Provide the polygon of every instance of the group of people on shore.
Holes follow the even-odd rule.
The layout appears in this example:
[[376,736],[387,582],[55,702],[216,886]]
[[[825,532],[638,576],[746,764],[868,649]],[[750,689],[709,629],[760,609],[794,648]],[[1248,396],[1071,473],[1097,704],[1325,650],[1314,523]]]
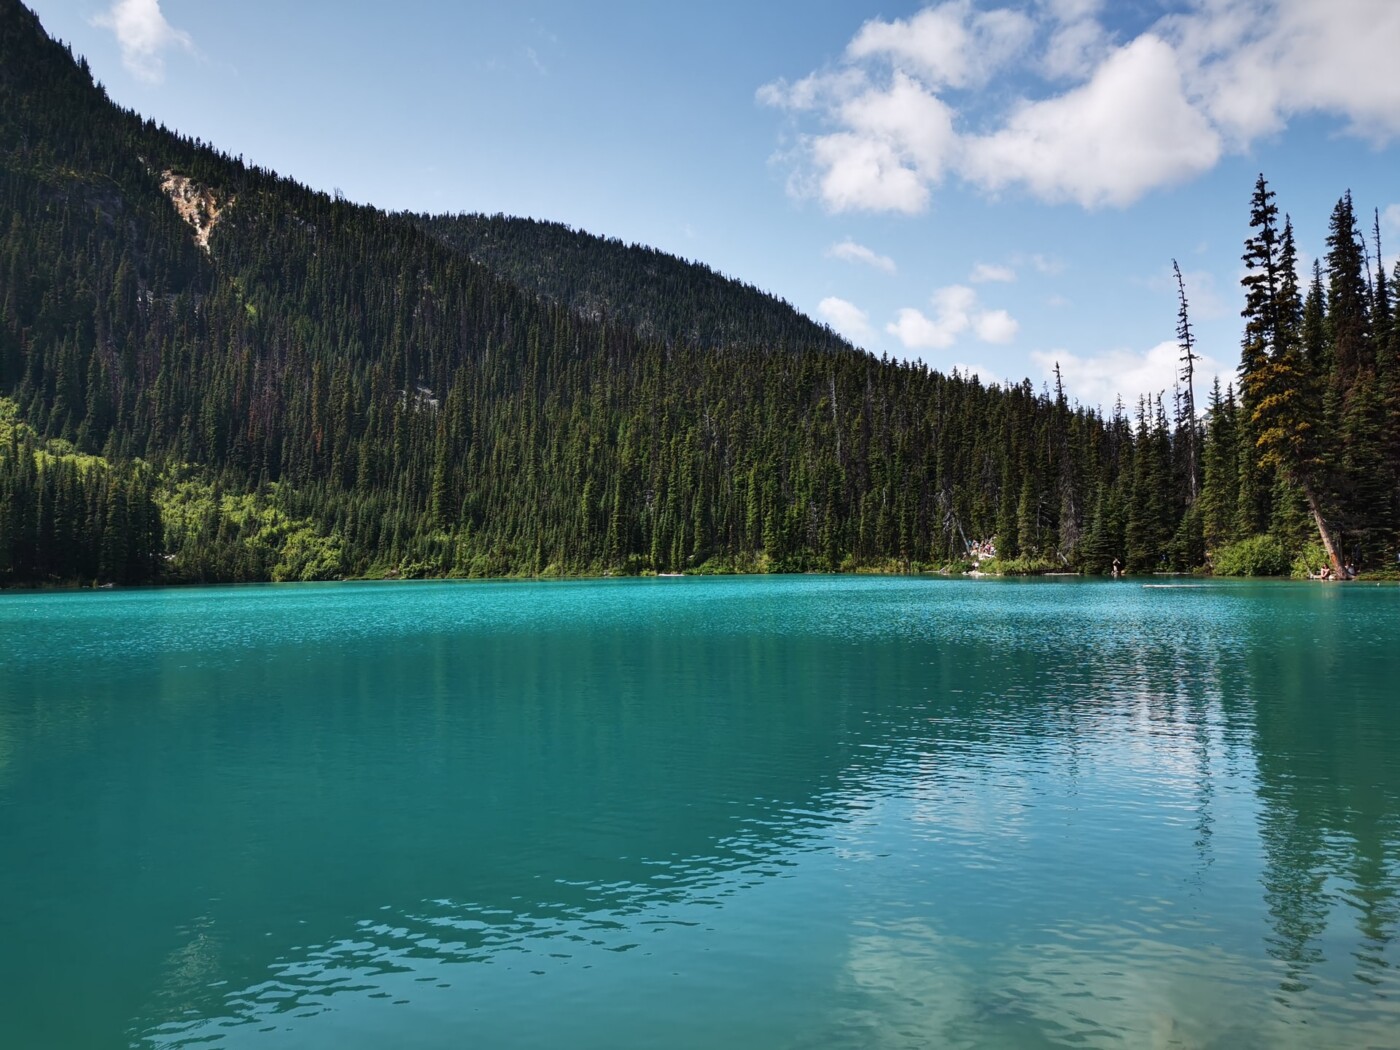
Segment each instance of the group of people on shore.
[[[1324,564],[1318,572],[1308,575],[1311,580],[1350,580],[1356,578],[1357,572],[1354,564],[1349,561],[1344,565],[1340,575],[1336,574],[1329,565]],[[996,548],[994,540],[988,539],[968,543],[967,548],[970,557],[978,562],[996,557]],[[1126,568],[1120,557],[1114,557],[1111,569],[1111,576],[1116,579],[1126,576]],[[1400,554],[1397,554],[1397,562],[1400,562]],[[1207,555],[1207,567],[1211,564]]]
[[1324,564],[1316,574],[1311,574],[1309,578],[1317,580],[1335,580],[1339,579],[1348,580],[1356,578],[1356,570],[1354,565],[1349,562],[1344,565],[1340,577],[1335,573],[1330,565]]

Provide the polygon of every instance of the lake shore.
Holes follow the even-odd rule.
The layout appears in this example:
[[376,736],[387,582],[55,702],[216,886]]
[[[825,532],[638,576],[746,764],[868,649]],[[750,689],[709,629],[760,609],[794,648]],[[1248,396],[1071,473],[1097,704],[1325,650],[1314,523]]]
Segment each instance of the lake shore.
[[[189,587],[316,583],[386,582],[391,583],[436,582],[539,582],[617,579],[662,579],[712,577],[805,576],[838,576],[937,577],[947,579],[1046,579],[1113,580],[1110,573],[1095,574],[1065,571],[1008,572],[974,570],[950,571],[944,568],[923,568],[904,570],[895,568],[863,567],[854,569],[773,571],[757,570],[691,570],[679,572],[546,572],[537,574],[469,575],[409,575],[390,573],[372,573],[317,580],[280,580],[268,579],[231,581],[166,580],[137,584],[121,584],[71,581],[0,583],[0,595],[15,593],[54,593]],[[1218,576],[1206,573],[1173,572],[1123,573],[1119,582],[1146,581],[1167,577],[1204,580],[1265,580],[1340,584],[1351,583],[1400,583],[1400,572],[1361,572],[1352,580],[1320,580],[1309,577],[1283,576]]]

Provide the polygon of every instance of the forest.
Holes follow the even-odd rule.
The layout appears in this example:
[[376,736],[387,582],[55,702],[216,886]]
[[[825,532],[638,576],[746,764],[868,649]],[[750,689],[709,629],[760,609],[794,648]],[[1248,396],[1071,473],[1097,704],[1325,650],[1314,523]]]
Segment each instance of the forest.
[[968,570],[974,550],[996,551],[987,571],[1107,573],[1117,559],[1129,572],[1198,571],[1232,575],[1395,573],[1400,504],[1400,272],[1383,272],[1378,229],[1363,231],[1349,193],[1333,209],[1324,257],[1300,276],[1291,224],[1262,175],[1250,200],[1242,299],[1244,331],[1237,378],[1198,407],[1190,393],[1194,346],[1185,287],[1175,321],[1184,372],[1179,388],[1099,411],[1027,382],[1003,386],[862,353],[783,302],[699,264],[552,224],[505,217],[396,215],[326,195],[122,110],[18,0],[0,0],[0,585],[692,572]]

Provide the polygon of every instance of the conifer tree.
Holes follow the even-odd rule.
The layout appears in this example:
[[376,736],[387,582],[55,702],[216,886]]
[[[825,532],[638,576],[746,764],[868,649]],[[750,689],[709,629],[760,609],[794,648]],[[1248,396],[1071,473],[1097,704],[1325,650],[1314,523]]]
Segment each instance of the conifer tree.
[[1176,259],[1172,259],[1172,264],[1178,290],[1179,304],[1177,330],[1178,343],[1181,350],[1181,367],[1182,399],[1178,430],[1184,438],[1188,504],[1194,504],[1199,494],[1199,475],[1198,452],[1199,442],[1198,423],[1194,397],[1194,364],[1198,357],[1194,350],[1194,334],[1189,318],[1188,302],[1184,286],[1184,280]]
[[1213,384],[1207,418],[1208,423],[1203,451],[1203,480],[1200,500],[1203,540],[1206,554],[1237,540],[1237,491],[1239,479],[1236,408],[1232,386],[1222,394],[1218,376]]
[[1261,231],[1247,242],[1244,260],[1248,269],[1241,281],[1246,290],[1245,334],[1241,371],[1242,399],[1247,419],[1245,428],[1262,468],[1277,470],[1284,480],[1301,490],[1334,572],[1340,577],[1344,566],[1323,507],[1319,475],[1323,463],[1312,377],[1308,371],[1302,344],[1302,307],[1296,271],[1296,250],[1291,222],[1286,218],[1282,238],[1275,242],[1272,225],[1276,210],[1261,175],[1256,191],[1253,223]]

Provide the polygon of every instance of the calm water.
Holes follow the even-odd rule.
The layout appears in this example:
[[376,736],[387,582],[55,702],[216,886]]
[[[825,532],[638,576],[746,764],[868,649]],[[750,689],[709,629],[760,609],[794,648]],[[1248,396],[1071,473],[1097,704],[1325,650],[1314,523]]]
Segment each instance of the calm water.
[[9,1047],[1049,1047],[1400,1047],[1400,588],[1277,583],[1143,587],[1140,582],[1018,582],[865,578],[759,578],[549,583],[363,584],[0,596],[0,1046]]

